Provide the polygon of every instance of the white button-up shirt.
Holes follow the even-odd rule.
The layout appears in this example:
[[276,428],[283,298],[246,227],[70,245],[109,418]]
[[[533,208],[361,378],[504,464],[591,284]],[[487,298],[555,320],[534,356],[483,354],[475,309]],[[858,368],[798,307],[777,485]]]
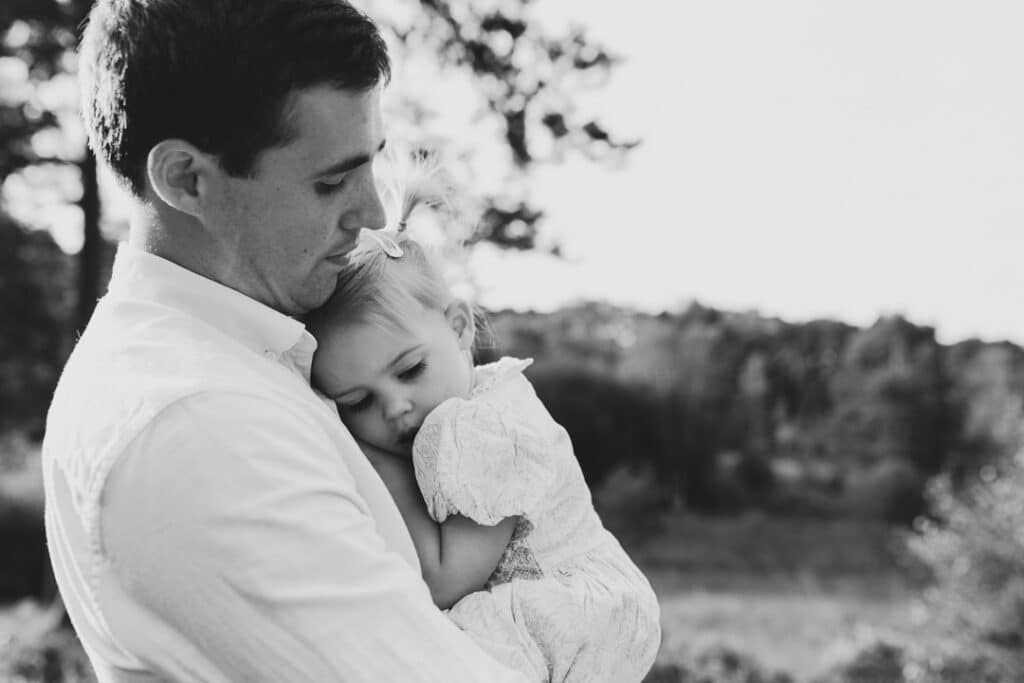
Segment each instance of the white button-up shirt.
[[43,449],[48,544],[58,584],[72,620],[101,681],[437,682],[522,680],[487,657],[434,606],[422,580],[412,542],[390,494],[329,405],[309,387],[309,367],[315,343],[300,323],[236,292],[160,258],[122,245],[118,251],[110,287],[68,361],[50,409]]

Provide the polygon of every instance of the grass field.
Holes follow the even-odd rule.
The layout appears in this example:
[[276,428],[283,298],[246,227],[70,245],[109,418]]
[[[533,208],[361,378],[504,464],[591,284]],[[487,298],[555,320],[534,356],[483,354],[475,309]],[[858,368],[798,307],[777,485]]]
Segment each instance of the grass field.
[[915,584],[892,531],[881,525],[858,522],[773,519],[757,516],[734,519],[702,519],[683,514],[664,517],[656,534],[630,545],[631,554],[646,571],[658,595],[662,611],[663,641],[658,660],[660,664],[685,664],[709,649],[723,646],[751,657],[768,671],[786,672],[797,681],[806,681],[851,657],[870,643],[880,639],[914,649],[917,629],[924,615]]

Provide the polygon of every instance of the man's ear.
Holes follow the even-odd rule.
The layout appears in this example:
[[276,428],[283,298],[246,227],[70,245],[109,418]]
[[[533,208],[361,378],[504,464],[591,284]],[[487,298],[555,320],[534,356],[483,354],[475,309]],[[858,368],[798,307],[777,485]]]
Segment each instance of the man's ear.
[[163,202],[177,210],[196,217],[202,212],[204,194],[209,188],[214,175],[221,172],[214,157],[204,153],[189,142],[178,139],[169,139],[160,142],[151,149],[147,157],[147,176],[154,191]]
[[475,336],[475,323],[472,308],[465,300],[455,299],[446,309],[445,316],[450,326],[457,335],[460,349],[466,351],[471,350]]

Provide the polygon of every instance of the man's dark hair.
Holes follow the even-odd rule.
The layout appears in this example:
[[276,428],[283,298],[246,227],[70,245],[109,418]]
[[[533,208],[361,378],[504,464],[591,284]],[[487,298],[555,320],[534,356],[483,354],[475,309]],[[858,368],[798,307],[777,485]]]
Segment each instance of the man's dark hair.
[[385,45],[374,22],[343,0],[98,0],[84,29],[80,54],[83,112],[92,147],[140,197],[145,189],[146,158],[151,148],[164,139],[181,138],[218,157],[225,171],[236,176],[251,175],[262,151],[288,143],[295,133],[286,122],[291,93],[321,84],[352,91],[364,91],[390,79],[390,65]]

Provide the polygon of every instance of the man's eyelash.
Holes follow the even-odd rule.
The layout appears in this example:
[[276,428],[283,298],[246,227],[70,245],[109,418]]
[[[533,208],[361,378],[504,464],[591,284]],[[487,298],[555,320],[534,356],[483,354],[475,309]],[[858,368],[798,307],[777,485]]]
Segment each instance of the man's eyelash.
[[346,178],[344,177],[335,182],[320,181],[315,184],[316,192],[321,195],[328,195],[339,191],[346,185]]

